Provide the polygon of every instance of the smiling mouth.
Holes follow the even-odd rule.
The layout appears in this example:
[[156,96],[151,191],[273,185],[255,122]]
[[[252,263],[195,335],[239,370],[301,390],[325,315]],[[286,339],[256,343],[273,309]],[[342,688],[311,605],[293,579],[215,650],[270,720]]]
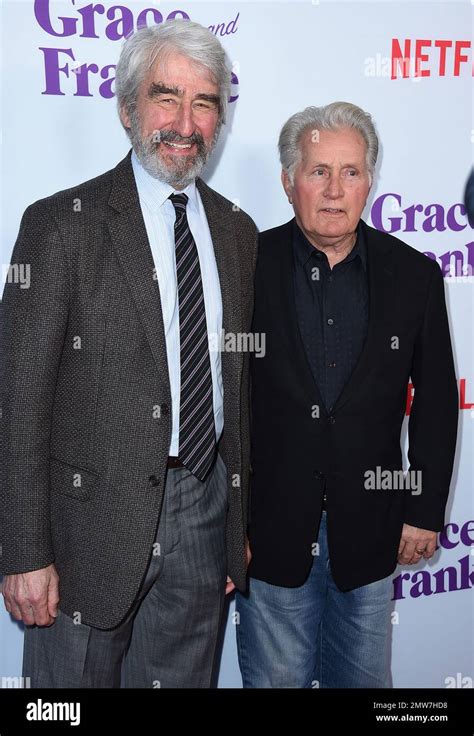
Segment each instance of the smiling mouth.
[[344,210],[336,208],[323,208],[322,211],[331,214],[340,214],[344,212]]
[[180,144],[174,142],[162,141],[164,144],[174,149],[179,150],[187,149],[191,148],[194,144],[190,143]]

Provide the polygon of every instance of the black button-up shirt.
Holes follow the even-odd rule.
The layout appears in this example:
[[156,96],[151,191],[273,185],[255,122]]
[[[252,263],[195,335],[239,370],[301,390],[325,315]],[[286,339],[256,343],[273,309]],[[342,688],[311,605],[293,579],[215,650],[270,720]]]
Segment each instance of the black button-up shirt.
[[346,258],[331,269],[326,254],[316,249],[308,240],[294,220],[293,233],[294,257],[294,279],[297,316],[302,340],[313,376],[318,386],[326,409],[330,412],[348,380],[357,362],[367,335],[368,319],[368,287],[366,246],[360,224],[357,229],[356,243]]

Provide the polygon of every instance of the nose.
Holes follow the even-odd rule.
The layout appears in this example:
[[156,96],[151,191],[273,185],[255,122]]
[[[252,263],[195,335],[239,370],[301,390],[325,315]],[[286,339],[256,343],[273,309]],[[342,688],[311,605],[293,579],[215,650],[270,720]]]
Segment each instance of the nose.
[[330,174],[325,192],[324,191],[325,196],[331,199],[338,199],[343,197],[344,191],[342,187],[341,182],[338,175]]
[[173,125],[173,129],[183,137],[188,137],[192,135],[195,129],[195,126],[191,104],[183,102],[178,107]]

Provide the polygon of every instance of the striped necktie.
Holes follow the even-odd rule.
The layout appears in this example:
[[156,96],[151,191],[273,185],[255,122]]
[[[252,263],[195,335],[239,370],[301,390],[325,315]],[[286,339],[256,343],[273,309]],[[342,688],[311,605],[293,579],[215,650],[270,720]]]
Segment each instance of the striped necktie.
[[179,310],[180,348],[180,373],[179,456],[182,463],[200,480],[204,479],[214,460],[216,443],[213,404],[213,389],[204,298],[198,251],[188,223],[186,208],[188,197],[183,193],[169,195],[175,210],[175,249]]

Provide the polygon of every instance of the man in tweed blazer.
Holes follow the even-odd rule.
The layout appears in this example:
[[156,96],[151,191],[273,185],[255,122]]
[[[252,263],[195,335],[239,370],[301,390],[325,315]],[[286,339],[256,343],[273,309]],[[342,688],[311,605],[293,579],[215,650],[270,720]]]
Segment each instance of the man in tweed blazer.
[[[23,672],[35,687],[209,687],[219,622],[226,590],[245,587],[247,504],[249,453],[247,357],[244,353],[212,351],[206,338],[213,333],[245,333],[250,329],[257,230],[250,218],[205,184],[198,176],[215,144],[225,115],[230,75],[222,46],[208,30],[192,22],[174,21],[137,32],[124,45],[117,70],[117,95],[121,119],[134,148],[114,169],[90,181],[37,202],[25,210],[11,263],[31,265],[31,288],[22,289],[7,278],[2,307],[2,456],[0,568],[7,611],[26,624]],[[184,273],[176,264],[191,259],[193,272]],[[193,388],[185,395],[185,369]],[[185,336],[184,322],[193,326]]]

